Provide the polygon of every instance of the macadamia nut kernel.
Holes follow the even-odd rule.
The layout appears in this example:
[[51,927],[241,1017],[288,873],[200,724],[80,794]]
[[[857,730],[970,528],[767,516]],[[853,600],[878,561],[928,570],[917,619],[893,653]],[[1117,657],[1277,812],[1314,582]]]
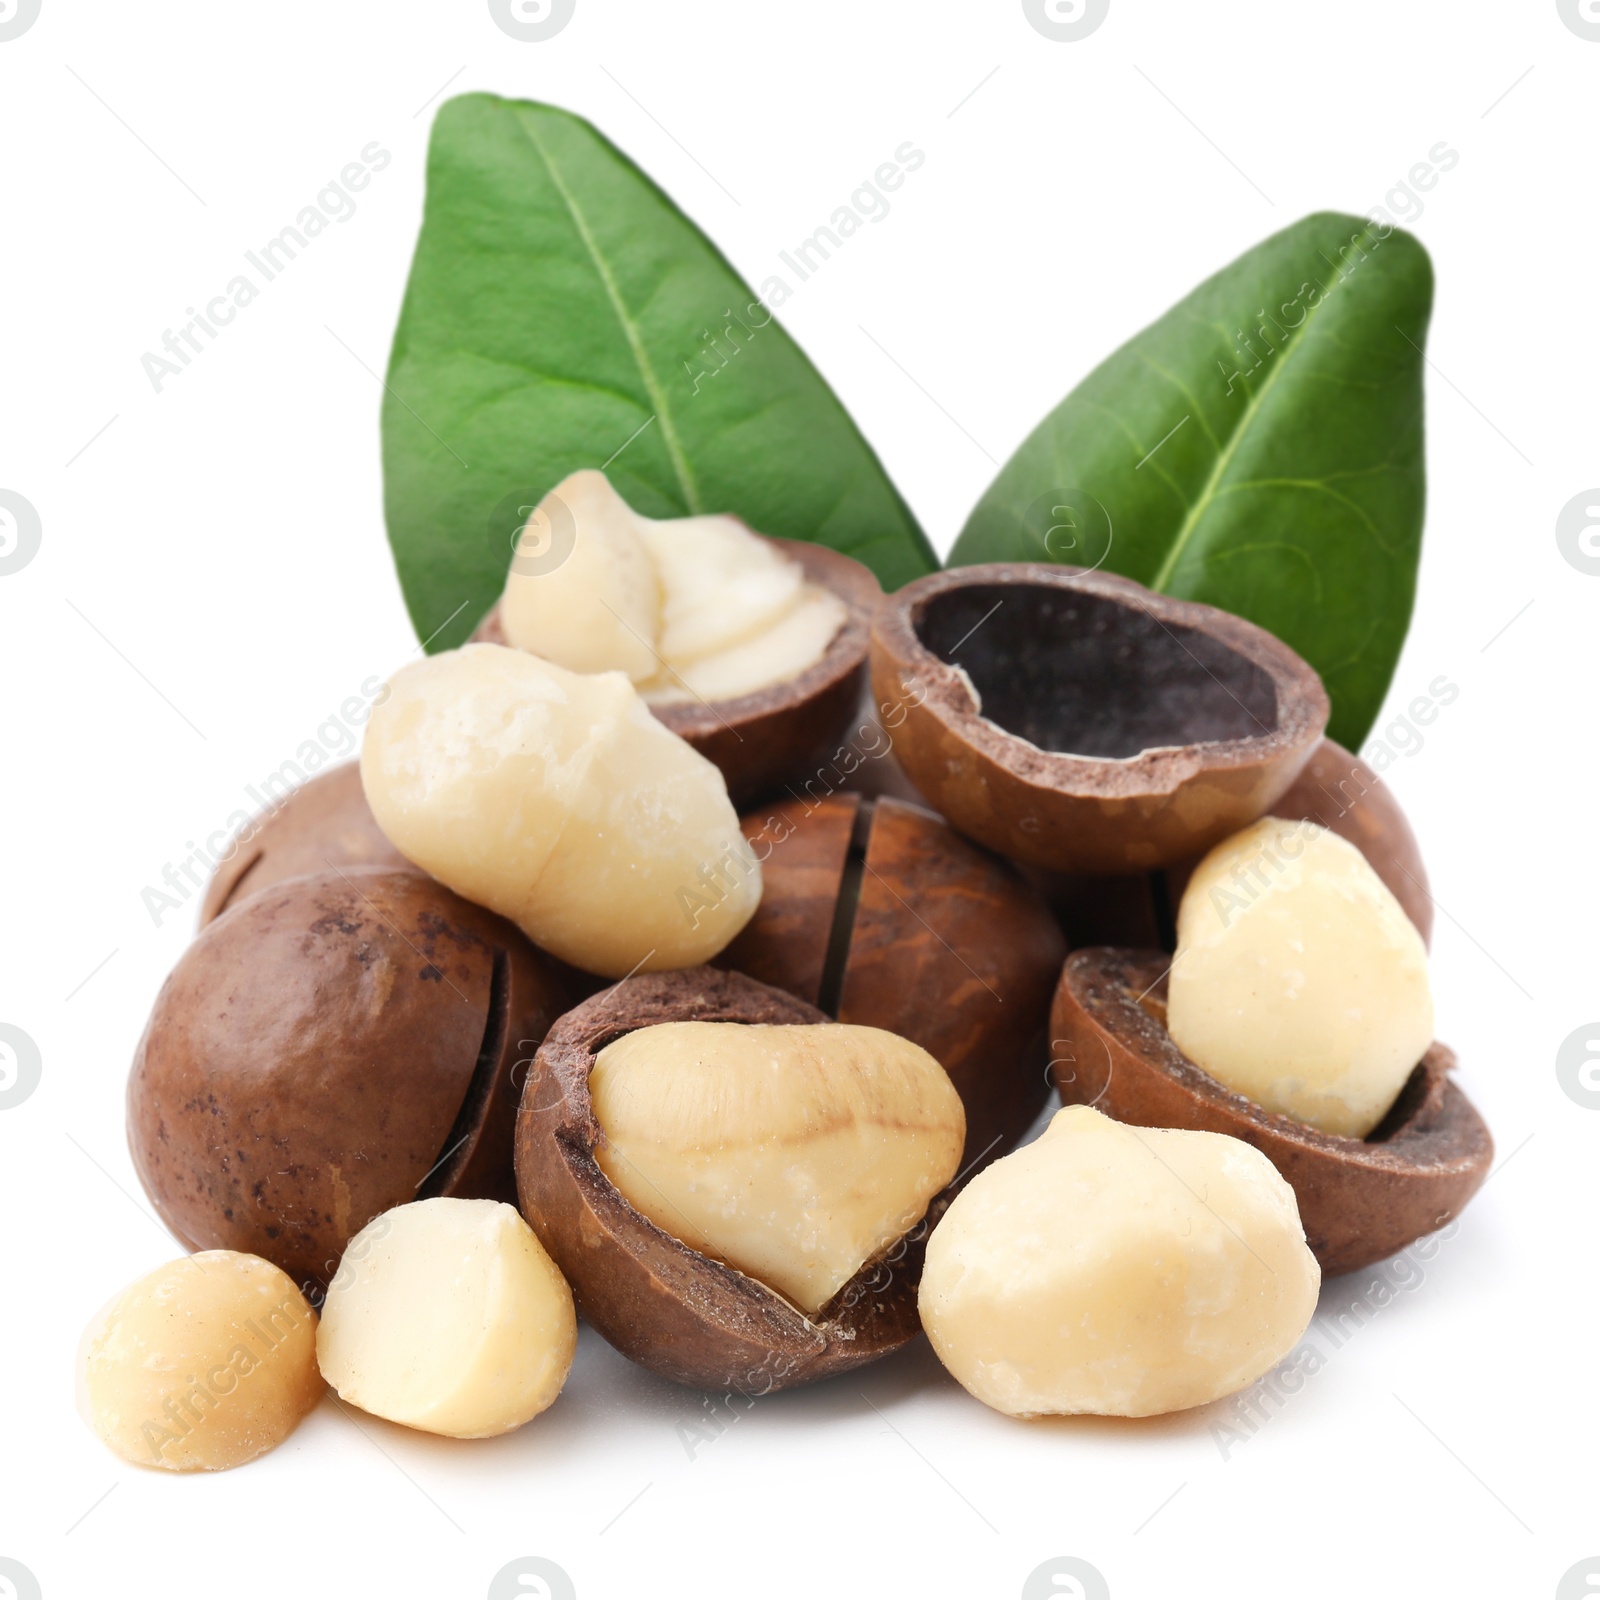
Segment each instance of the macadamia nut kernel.
[[522,533],[500,605],[501,625],[510,644],[577,672],[623,671],[650,703],[732,699],[796,676],[820,660],[846,618],[845,604],[825,588],[807,583],[800,568],[733,517],[709,515],[659,521],[635,514],[599,471],[584,470],[565,478],[534,511]]
[[343,1399],[365,1411],[414,1428],[459,1438],[489,1437],[514,1429],[546,1409],[557,1397],[570,1370],[577,1340],[572,1292],[535,1235],[512,1206],[489,1200],[436,1198],[405,1204],[380,1215],[352,1240],[329,1290],[315,1346],[323,1375]]
[[606,1137],[595,1153],[600,1167],[635,1209],[690,1248],[726,1262],[814,1315],[871,1258],[910,1230],[957,1171],[966,1131],[962,1103],[943,1069],[925,1050],[880,1029],[835,1024],[789,1025],[675,1021],[633,1031],[600,1050],[589,1080],[595,1114]]
[[955,1200],[929,1240],[919,1297],[922,1322],[941,1361],[976,1398],[1015,1417],[1061,1412],[1141,1417],[1201,1405],[1244,1388],[1293,1349],[1315,1309],[1321,1273],[1304,1239],[1293,1192],[1266,1157],[1241,1141],[1215,1133],[1126,1127],[1083,1105],[1058,1112],[1041,1138],[979,1173]]
[[581,675],[515,649],[478,643],[410,664],[397,673],[366,729],[361,768],[366,797],[383,832],[406,857],[459,894],[512,920],[537,944],[580,968],[609,977],[694,965],[721,951],[752,915],[762,895],[760,868],[741,832],[719,770],[652,717],[622,672]]
[[172,1261],[130,1285],[98,1314],[82,1337],[78,1363],[78,1407],[105,1444],[130,1463],[175,1471],[222,1470],[246,1463],[280,1445],[317,1403],[324,1389],[315,1358],[316,1315],[291,1279],[271,1263],[251,1254],[213,1249]]
[[1215,847],[1197,867],[1180,905],[1177,948],[1168,989],[1168,1030],[1180,1050],[1215,1079],[1258,1104],[1332,1134],[1361,1138],[1380,1122],[1432,1041],[1434,1020],[1425,946],[1416,928],[1357,847],[1315,824],[1265,818]]

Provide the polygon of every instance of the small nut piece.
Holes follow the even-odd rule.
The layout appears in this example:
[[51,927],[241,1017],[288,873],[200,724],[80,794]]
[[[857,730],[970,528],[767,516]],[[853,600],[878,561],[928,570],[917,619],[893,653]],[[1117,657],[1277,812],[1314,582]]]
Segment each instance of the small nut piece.
[[871,1258],[908,1232],[957,1171],[966,1132],[961,1100],[941,1067],[925,1050],[881,1029],[833,1024],[771,1025],[689,1021],[658,1024],[628,1034],[600,1050],[589,1078],[594,1110],[606,1138],[595,1154],[602,1171],[637,1210],[681,1242],[753,1276],[813,1315]]
[[1201,861],[1185,892],[1178,918],[1178,943],[1168,988],[1167,1027],[1177,1048],[1218,1081],[1264,1107],[1333,1134],[1362,1138],[1382,1120],[1433,1039],[1433,1011],[1423,938],[1357,847],[1315,824],[1266,818],[1217,846]]
[[[535,510],[521,536],[499,609],[506,642],[577,672],[624,671],[650,703],[735,699],[799,674],[820,661],[848,615],[846,605],[734,517],[713,515],[658,521],[635,514],[599,471],[585,469],[564,479]],[[570,552],[552,565],[544,545]],[[527,561],[531,542],[542,554]]]
[[411,664],[399,671],[368,725],[360,766],[366,796],[384,833],[407,858],[468,899],[512,919],[537,944],[583,969],[609,977],[692,965],[716,953],[741,929],[760,900],[761,878],[716,768],[652,718],[622,672],[580,675],[518,650],[480,643]]
[[490,1437],[519,1427],[553,1403],[568,1376],[576,1346],[576,1317],[570,1288],[516,1209],[500,1202],[442,1197],[401,1205],[376,1218],[352,1240],[328,1292],[315,1345],[322,1374],[345,1400],[375,1415],[418,1429],[458,1438]]
[[1242,1142],[1216,1133],[1128,1128],[1083,1105],[1059,1111],[1041,1138],[984,1170],[956,1198],[929,1240],[919,1298],[922,1322],[941,1361],[970,1393],[998,1411],[1021,1417],[1052,1413],[1146,1416],[1205,1404],[1247,1386],[1292,1349],[1315,1311],[1321,1273],[1304,1240],[1293,1192],[1263,1155]]
[[172,1261],[130,1285],[98,1314],[83,1336],[78,1363],[79,1408],[104,1443],[130,1463],[176,1471],[221,1470],[244,1464],[281,1444],[319,1400],[323,1387],[316,1364],[316,1314],[284,1272],[258,1256],[215,1249]]

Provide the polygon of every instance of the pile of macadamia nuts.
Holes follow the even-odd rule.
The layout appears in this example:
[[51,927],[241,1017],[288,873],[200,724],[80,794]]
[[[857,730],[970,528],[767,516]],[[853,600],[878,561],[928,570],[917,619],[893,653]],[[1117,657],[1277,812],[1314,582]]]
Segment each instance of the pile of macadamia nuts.
[[[556,1401],[572,1363],[579,1315],[633,1361],[677,1382],[754,1396],[873,1361],[925,1331],[942,1364],[975,1397],[1002,1413],[1142,1416],[1204,1405],[1250,1384],[1292,1349],[1313,1314],[1321,1277],[1376,1261],[1455,1216],[1487,1174],[1492,1142],[1433,1036],[1426,873],[1406,821],[1371,769],[1324,738],[1329,701],[1310,667],[1250,622],[1101,573],[1033,563],[945,570],[884,597],[867,569],[831,549],[760,537],[732,517],[645,520],[593,471],[556,486],[521,538],[571,524],[566,561],[513,561],[503,596],[470,642],[397,671],[373,710],[359,763],[317,776],[236,840],[207,894],[200,931],[158,995],[127,1085],[130,1147],[144,1188],[188,1254],[138,1280],[99,1313],[79,1352],[80,1404],[101,1438],[128,1461],[175,1470],[231,1468],[280,1444],[330,1385],[347,1404],[416,1429],[471,1439],[518,1428]],[[1062,1106],[1026,1144],[1054,1087]]]

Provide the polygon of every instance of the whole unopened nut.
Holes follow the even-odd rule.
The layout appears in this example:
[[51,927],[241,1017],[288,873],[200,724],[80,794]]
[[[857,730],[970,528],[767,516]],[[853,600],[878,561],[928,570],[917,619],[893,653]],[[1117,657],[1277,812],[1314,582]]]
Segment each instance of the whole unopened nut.
[[[1433,906],[1426,869],[1415,834],[1391,788],[1374,769],[1330,739],[1323,738],[1296,779],[1266,814],[1283,820],[1316,822],[1358,848],[1428,943],[1431,934]],[[1141,947],[1159,944],[1172,950],[1176,938],[1175,913],[1199,857],[1148,873],[1110,876],[1037,872],[1030,874],[1054,910],[1073,947],[1100,946]]]
[[1215,1133],[1126,1128],[1086,1106],[1060,1111],[1040,1139],[987,1169],[954,1200],[929,1241],[919,1298],[922,1319],[937,1355],[963,1386],[994,1409],[1021,1417],[1060,1412],[1142,1417],[1201,1405],[1245,1387],[1293,1349],[1316,1307],[1321,1274],[1306,1244],[1291,1189],[1257,1150]]
[[1265,1109],[1214,1080],[1177,1048],[1166,1028],[1166,973],[1171,961],[1163,952],[1102,949],[1075,951],[1063,969],[1052,1013],[1053,1071],[1064,1102],[1091,1105],[1122,1122],[1147,1127],[1199,1129],[1229,1134],[1259,1148],[1293,1187],[1310,1247],[1327,1275],[1351,1271],[1385,1258],[1455,1218],[1483,1182],[1493,1161],[1493,1143],[1484,1121],[1449,1075],[1456,1061],[1450,1049],[1436,1042],[1426,1051],[1386,1118],[1363,1139],[1336,1136]]
[[273,1261],[305,1287],[326,1284],[351,1237],[379,1212],[429,1193],[506,1199],[512,1195],[512,1130],[522,1071],[551,1021],[583,991],[575,975],[535,948],[507,923],[411,870],[355,869],[290,880],[248,898],[202,931],[164,984],[138,1047],[128,1083],[128,1133],[135,1167],[160,1216],[190,1247],[245,1249]]
[[[740,930],[760,898],[760,869],[748,853],[719,771],[653,719],[623,673],[578,674],[508,647],[479,644],[410,664],[398,672],[368,725],[360,763],[365,794],[384,833],[407,858],[467,898],[507,916],[541,947],[582,969],[610,977],[695,964],[715,954]],[[695,915],[685,911],[707,873],[721,875],[722,890]]]
[[[1269,810],[1269,816],[1315,822],[1357,847],[1418,929],[1426,945],[1431,935],[1433,906],[1428,877],[1415,834],[1391,788],[1371,766],[1330,739],[1324,738],[1290,787]],[[1174,906],[1181,900],[1185,880],[1175,868],[1171,895]]]
[[561,1017],[536,1057],[518,1116],[516,1165],[521,1209],[573,1288],[582,1316],[623,1353],[666,1378],[702,1387],[758,1394],[831,1375],[887,1353],[916,1335],[915,1295],[923,1237],[946,1203],[935,1196],[922,1220],[860,1268],[823,1306],[808,1313],[765,1282],[689,1245],[638,1209],[609,1177],[600,1157],[607,1136],[596,1114],[590,1080],[600,1054],[613,1042],[662,1023],[697,1022],[783,1027],[826,1023],[823,1013],[788,994],[737,974],[703,968],[627,978]]
[[886,1030],[918,1044],[942,1065],[963,1100],[968,1126],[961,1168],[967,1174],[1006,1152],[1029,1127],[1049,1097],[1045,1022],[1066,946],[1050,911],[1010,865],[967,840],[926,809],[886,798],[871,803],[850,792],[783,801],[747,812],[742,823],[764,873],[763,900],[748,925],[716,962],[797,994],[843,1022]]
[[882,702],[920,690],[895,744],[901,766],[932,805],[968,836],[1023,863],[1056,871],[1110,873],[1148,870],[1190,857],[1267,812],[1289,786],[1322,735],[1330,705],[1316,673],[1287,647],[1252,623],[1202,604],[1173,600],[1113,574],[1018,562],[953,569],[916,580],[885,600],[873,624],[872,673],[875,696]]
[[219,855],[219,863],[207,886],[198,921],[203,926],[249,895],[295,877],[354,867],[383,867],[406,871],[411,866],[381,831],[364,796],[358,762],[351,761],[317,774],[286,794],[276,808],[247,822]]

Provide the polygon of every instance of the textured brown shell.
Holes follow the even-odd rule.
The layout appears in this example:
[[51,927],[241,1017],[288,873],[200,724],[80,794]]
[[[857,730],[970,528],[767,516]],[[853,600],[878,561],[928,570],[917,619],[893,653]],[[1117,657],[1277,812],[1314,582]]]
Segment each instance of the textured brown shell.
[[[1270,809],[1269,814],[1286,819],[1314,821],[1355,845],[1399,902],[1426,942],[1432,938],[1433,906],[1428,877],[1416,837],[1393,791],[1369,765],[1330,739],[1324,738],[1291,786]],[[1174,906],[1178,903],[1188,872],[1174,884]]]
[[[786,989],[847,1023],[884,1028],[921,1046],[945,1067],[965,1105],[968,1132],[961,1170],[966,1177],[1007,1152],[1030,1126],[1049,1096],[1045,1023],[1066,945],[1050,911],[1010,865],[968,841],[924,808],[885,798],[873,803],[843,792],[814,801],[789,800],[748,813],[742,824],[763,864],[763,897],[753,919],[715,962]],[[859,893],[853,904],[840,904],[853,837],[860,851]]]
[[417,873],[368,868],[297,878],[248,897],[199,933],[164,984],[136,1052],[127,1090],[129,1144],[137,1173],[162,1219],[190,1246],[254,1252],[275,1263],[302,1285],[325,1285],[351,1236],[382,1210],[430,1194],[512,1199],[512,1136],[521,1072],[550,1023],[576,996],[573,975],[532,946],[514,927]]
[[1294,1189],[1308,1241],[1327,1276],[1351,1271],[1383,1259],[1457,1216],[1487,1176],[1493,1157],[1493,1139],[1478,1112],[1448,1076],[1456,1058],[1443,1044],[1432,1044],[1383,1123],[1364,1140],[1332,1135],[1267,1110],[1218,1083],[1179,1051],[1164,1026],[1166,954],[1093,948],[1075,953],[1064,966],[1051,1017],[1055,1079],[1066,1104],[1091,1104],[1119,1121],[1141,1126],[1196,1129],[1232,1135],[1264,1152]]
[[[1313,820],[1358,847],[1428,943],[1431,938],[1433,906],[1428,877],[1416,837],[1393,792],[1371,766],[1325,737],[1292,785],[1270,808],[1269,815],[1289,820]],[[1035,873],[1039,885],[1074,946],[1175,946],[1175,916],[1198,857],[1156,873],[1099,878],[1080,874]]]
[[417,871],[390,843],[377,824],[364,796],[358,762],[351,761],[317,774],[289,793],[275,809],[254,818],[238,835],[207,886],[198,921],[202,927],[243,898],[291,878],[342,868],[375,866]]
[[588,1079],[595,1056],[608,1042],[639,1028],[677,1020],[804,1024],[827,1021],[812,1005],[739,974],[693,968],[629,978],[597,995],[557,1021],[540,1048],[525,1089],[516,1127],[516,1172],[522,1212],[572,1286],[581,1314],[622,1353],[664,1377],[697,1387],[755,1395],[819,1379],[875,1359],[904,1344],[920,1331],[916,1302],[924,1239],[947,1202],[940,1196],[913,1232],[857,1274],[813,1320],[763,1284],[683,1245],[637,1211],[609,1181],[593,1155],[604,1136],[593,1111]]
[[[1058,871],[1109,873],[1147,870],[1194,856],[1271,809],[1307,761],[1328,719],[1329,702],[1313,669],[1271,635],[1241,618],[1198,603],[1170,599],[1114,575],[1046,564],[1014,563],[952,569],[916,580],[883,601],[873,627],[872,682],[879,703],[910,697],[911,707],[895,743],[901,766],[930,804],[967,835],[1018,861]],[[1119,759],[1048,751],[983,717],[966,674],[923,641],[931,606],[966,588],[1045,590],[1064,616],[1051,621],[1052,637],[1068,637],[1075,601],[1104,626],[1105,676],[1127,672],[1119,627],[1168,638],[1167,653],[1189,653],[1182,636],[1204,635],[1209,650],[1258,682],[1270,681],[1275,708],[1270,723],[1238,702],[1260,730],[1247,737],[1211,738],[1153,748]],[[971,631],[986,649],[1005,648],[1026,657],[1030,626],[1043,626],[1025,606],[1015,616]]]
[[[813,769],[825,764],[850,730],[865,686],[870,624],[882,592],[870,568],[821,544],[762,536],[800,566],[810,582],[829,589],[845,603],[849,613],[821,660],[794,678],[732,700],[651,706],[652,714],[720,768],[735,805],[780,789],[786,783],[803,783]],[[473,641],[506,644],[497,602],[472,635]]]

